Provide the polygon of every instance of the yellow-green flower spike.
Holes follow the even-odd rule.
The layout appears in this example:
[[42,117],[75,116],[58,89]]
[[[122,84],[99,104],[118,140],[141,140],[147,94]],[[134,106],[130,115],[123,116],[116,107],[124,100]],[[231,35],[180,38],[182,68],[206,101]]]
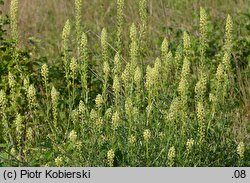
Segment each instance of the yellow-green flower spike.
[[49,73],[48,69],[48,65],[47,64],[43,64],[42,68],[41,69],[41,73],[44,83],[47,83],[48,81],[48,71]]
[[173,146],[169,149],[168,154],[168,164],[171,168],[174,164],[176,155],[175,147]]
[[142,75],[141,70],[137,65],[137,67],[135,71],[134,78],[135,83],[138,88],[140,88],[141,83],[142,79]]
[[138,52],[138,43],[137,38],[138,40],[137,35],[137,29],[134,23],[133,23],[130,28],[130,37],[131,41],[130,48],[130,53],[131,65],[132,63],[131,68],[132,66],[131,71],[132,73],[129,74],[133,74],[133,72],[137,64]]
[[115,96],[118,96],[120,91],[120,83],[119,79],[117,75],[114,76],[113,85],[113,90],[115,94]]
[[202,101],[198,101],[197,106],[197,115],[198,123],[199,127],[198,128],[199,140],[200,146],[203,141],[205,137],[205,123],[204,125],[205,121],[205,109]]
[[97,108],[101,108],[102,104],[103,104],[103,100],[102,95],[98,94],[96,97],[95,102]]
[[15,77],[10,71],[8,74],[8,80],[9,86],[10,88],[14,88],[16,84]]
[[71,21],[67,20],[64,26],[62,34],[62,38],[63,44],[62,42],[63,47],[63,51],[68,51],[69,47],[68,48],[69,44],[68,46],[69,42],[69,39],[71,28],[70,22]]
[[187,32],[184,32],[183,35],[183,45],[184,49],[185,57],[189,57],[190,56],[190,52],[191,44],[190,38]]
[[113,74],[116,75],[120,75],[121,73],[122,68],[121,59],[119,53],[116,53],[115,57],[114,58],[114,65]]
[[70,68],[71,74],[70,74],[73,79],[74,79],[78,68],[78,65],[76,59],[73,57],[71,60],[70,64]]
[[149,141],[151,137],[151,133],[149,129],[145,129],[147,130],[144,130],[143,134],[143,138],[146,143],[148,143],[148,141]]
[[243,142],[240,142],[237,147],[237,154],[239,155],[240,159],[243,159],[244,157],[245,150],[245,146]]
[[200,10],[200,33],[201,39],[205,40],[207,36],[207,20],[208,22],[207,18],[207,15],[205,10],[201,7]]
[[111,168],[113,166],[114,162],[115,154],[113,150],[114,149],[110,149],[107,153],[107,158],[108,164]]
[[10,9],[10,21],[11,33],[12,39],[17,42],[18,42],[18,29],[17,31],[18,27],[17,29],[18,14],[17,16],[18,12],[18,4],[19,4],[18,0],[11,0]]
[[119,125],[119,123],[120,117],[119,112],[116,111],[113,115],[112,118],[112,124],[113,130],[116,130]]
[[73,130],[72,130],[69,135],[68,137],[71,142],[74,143],[76,142],[77,138],[77,133]]
[[146,31],[147,23],[148,19],[147,21],[148,18],[147,9],[148,0],[140,0],[139,3],[139,11],[141,23],[142,24],[141,29],[142,29],[141,32],[142,32]]
[[117,40],[116,45],[117,43],[117,49],[118,53],[120,53],[121,55],[123,44],[123,40],[122,35],[123,31],[124,17],[124,0],[117,0]]
[[63,164],[63,158],[60,156],[59,156],[55,159],[55,163],[57,167],[61,167]]
[[232,47],[232,37],[233,27],[233,23],[232,19],[230,15],[227,16],[227,17],[225,29],[225,47],[226,51],[230,52]]
[[101,39],[102,55],[102,59],[103,63],[106,62],[108,62],[108,56],[109,58],[108,53],[108,43],[107,32],[106,28],[103,28],[101,34]]
[[191,154],[189,153],[191,152],[194,145],[194,141],[191,137],[191,139],[188,139],[186,143],[186,150],[187,154]]
[[30,104],[31,106],[35,105],[36,97],[36,90],[34,86],[35,85],[30,85],[28,89],[28,97],[27,95]]
[[207,89],[207,75],[203,72],[202,71],[200,78],[195,87],[195,91],[196,97],[198,100],[204,100]]
[[82,0],[75,0],[75,20],[76,28],[77,36],[77,40],[78,44],[80,42],[81,34],[81,19],[82,15],[81,17],[82,4]]
[[57,123],[58,109],[57,109],[59,97],[59,92],[55,89],[54,85],[51,90],[51,97],[52,105],[53,117],[54,127],[57,128]]
[[7,104],[7,100],[6,93],[2,90],[0,90],[0,106],[1,110],[5,109]]
[[169,50],[169,43],[167,39],[165,37],[164,39],[161,46],[161,55],[164,59],[167,55]]

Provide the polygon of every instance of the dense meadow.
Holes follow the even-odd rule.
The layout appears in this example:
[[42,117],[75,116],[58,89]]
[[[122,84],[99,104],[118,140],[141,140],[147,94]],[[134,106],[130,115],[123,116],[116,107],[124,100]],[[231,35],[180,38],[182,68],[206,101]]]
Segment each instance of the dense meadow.
[[0,166],[98,166],[138,167],[147,166],[151,167],[238,166],[250,166],[250,1],[246,0],[233,1],[229,0],[186,0],[58,0],[0,0],[0,154]]

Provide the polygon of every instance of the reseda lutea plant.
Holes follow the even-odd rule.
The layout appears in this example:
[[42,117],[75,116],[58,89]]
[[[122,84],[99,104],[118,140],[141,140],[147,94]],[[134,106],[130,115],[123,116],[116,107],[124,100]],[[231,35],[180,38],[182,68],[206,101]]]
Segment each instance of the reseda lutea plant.
[[[1,145],[0,156],[5,158],[0,161],[0,165],[10,166],[14,165],[27,166],[158,166],[249,166],[249,160],[249,143],[247,137],[239,138],[231,130],[235,121],[238,107],[236,86],[234,81],[236,77],[232,60],[232,55],[234,51],[233,21],[229,14],[226,20],[225,33],[223,40],[223,46],[218,46],[216,55],[208,54],[210,36],[208,27],[209,17],[204,8],[200,8],[200,25],[198,38],[184,30],[183,36],[178,45],[173,46],[168,38],[164,38],[156,53],[155,59],[148,63],[144,61],[150,48],[147,44],[150,33],[148,17],[148,0],[139,0],[138,6],[139,22],[131,22],[129,29],[125,28],[125,1],[117,0],[117,21],[115,33],[107,27],[102,27],[97,40],[93,35],[83,24],[81,13],[83,8],[81,0],[75,0],[75,20],[66,20],[61,37],[61,62],[57,67],[63,74],[62,82],[52,77],[53,67],[50,62],[40,65],[40,76],[35,77],[33,72],[26,74],[19,70],[15,72],[8,70],[6,87],[0,87],[0,123],[1,134],[0,141]],[[11,36],[16,42],[13,59],[19,62],[18,51],[17,0],[11,0]],[[93,38],[99,45],[98,51],[91,51]],[[129,38],[126,43],[126,33]],[[197,42],[198,46],[193,43]]]

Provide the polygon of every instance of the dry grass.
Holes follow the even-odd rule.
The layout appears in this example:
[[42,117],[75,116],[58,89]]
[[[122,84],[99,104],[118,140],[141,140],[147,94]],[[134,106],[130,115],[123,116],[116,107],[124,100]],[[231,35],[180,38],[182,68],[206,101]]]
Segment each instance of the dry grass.
[[[177,28],[189,30],[194,30],[193,24],[198,25],[198,18],[195,23],[193,17],[199,13],[199,7],[204,6],[209,10],[213,20],[221,20],[225,15],[229,13],[232,15],[245,11],[247,7],[248,0],[243,0],[233,1],[229,0],[217,1],[211,0],[201,1],[197,0],[179,1],[149,0],[150,26],[151,24],[150,30],[155,34],[159,36],[164,36],[161,31],[156,32],[165,28],[163,27]],[[19,5],[20,14],[19,17],[19,28],[21,40],[24,42],[28,38],[32,36],[45,41],[49,47],[58,50],[60,46],[59,42],[55,43],[55,40],[59,40],[62,29],[66,19],[70,17],[73,18],[74,6],[74,0],[20,0]],[[95,31],[99,34],[103,26],[109,25],[110,28],[114,25],[116,20],[114,12],[116,11],[116,0],[93,0],[91,1],[83,1],[83,21],[84,25],[93,31]],[[126,6],[126,22],[138,21],[137,5],[134,0],[128,0]],[[3,11],[7,13],[9,9],[9,4],[10,0],[6,0],[5,6]]]

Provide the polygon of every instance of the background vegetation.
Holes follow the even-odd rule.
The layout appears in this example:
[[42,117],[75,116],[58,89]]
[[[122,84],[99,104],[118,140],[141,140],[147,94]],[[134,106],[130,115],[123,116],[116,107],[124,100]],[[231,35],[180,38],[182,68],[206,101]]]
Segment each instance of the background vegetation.
[[[219,1],[210,0],[200,1],[196,0],[188,1],[178,0],[160,1],[152,0],[124,1],[123,11],[119,11],[116,0],[103,0],[83,1],[81,7],[73,0],[47,0],[39,1],[19,0],[17,17],[15,22],[15,8],[10,11],[10,1],[6,0],[1,7],[0,38],[0,71],[1,75],[0,90],[0,119],[1,123],[0,142],[0,166],[246,166],[250,165],[249,141],[250,127],[250,89],[249,85],[250,69],[250,0],[231,1],[227,0]],[[119,19],[117,12],[122,12]]]

